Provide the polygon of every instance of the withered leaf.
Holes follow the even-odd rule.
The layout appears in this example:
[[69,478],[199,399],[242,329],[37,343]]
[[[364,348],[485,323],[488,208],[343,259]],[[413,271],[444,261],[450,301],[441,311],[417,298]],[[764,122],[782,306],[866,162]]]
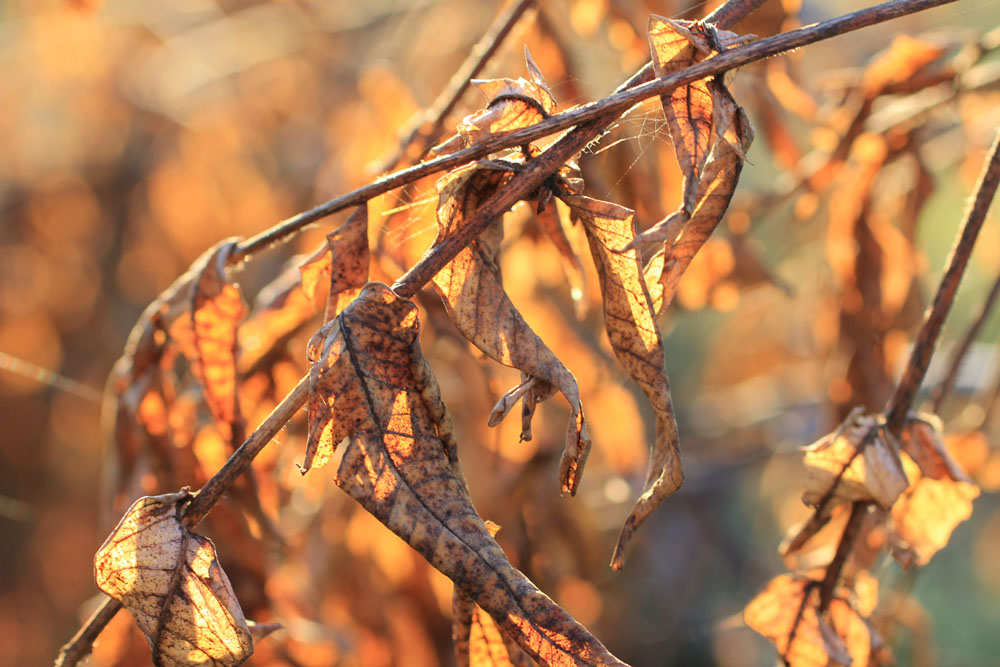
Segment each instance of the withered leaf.
[[250,315],[239,327],[238,338],[240,352],[239,371],[245,377],[253,372],[316,314],[314,302],[302,288],[299,266],[294,264],[284,269],[281,274],[262,289],[255,299]]
[[626,520],[617,543],[611,565],[613,569],[620,570],[624,563],[624,549],[634,531],[683,481],[677,427],[665,365],[663,343],[654,319],[652,303],[644,283],[638,253],[634,248],[625,252],[616,251],[631,242],[635,234],[633,211],[624,207],[578,195],[563,198],[583,223],[600,281],[605,313],[605,325],[609,340],[618,360],[647,396],[654,411],[656,423],[656,438],[651,447],[649,466],[643,491]]
[[202,664],[226,666],[240,664],[253,653],[251,634],[227,577],[217,561],[214,546],[207,538],[189,531],[182,523],[177,507],[189,496],[187,492],[140,498],[134,503],[95,555],[95,573],[99,589],[124,603],[149,641],[155,664],[164,666]]
[[327,235],[327,246],[319,250],[300,267],[303,289],[311,298],[320,293],[327,293],[324,321],[330,321],[354,299],[368,280],[370,257],[368,241],[368,221],[367,204],[358,207],[342,225]]
[[556,104],[540,72],[525,47],[526,64],[532,81],[523,78],[513,79],[507,78],[471,81],[487,96],[489,101],[487,108],[465,117],[458,127],[458,132],[470,144],[492,135],[505,133],[535,124],[548,117],[555,108]]
[[937,420],[926,418],[910,419],[904,430],[902,463],[911,483],[892,507],[889,538],[894,557],[905,567],[926,565],[938,551],[946,546],[954,529],[971,516],[973,500],[978,496],[980,491],[948,454],[937,429]]
[[[535,664],[496,624],[492,617],[481,609],[470,596],[456,586],[454,590],[452,621],[453,628],[452,633],[458,667],[531,667]],[[486,520],[485,525],[494,538],[499,528],[497,524]]]
[[338,485],[436,567],[494,618],[498,626],[529,654],[549,665],[622,665],[595,638],[512,567],[471,504],[450,440],[450,427],[438,420],[446,412],[434,380],[419,349],[417,310],[413,303],[401,298],[385,285],[370,282],[350,305],[309,342],[311,369],[309,433],[305,468],[325,462],[338,442],[349,440],[335,478]]
[[[651,285],[656,272],[656,266],[662,263],[657,280],[663,288],[655,288],[658,313],[672,302],[681,277],[693,258],[715,229],[729,205],[741,172],[745,153],[753,140],[753,130],[743,109],[737,105],[725,87],[714,80],[708,85],[715,98],[716,128],[722,138],[715,143],[697,187],[697,204],[679,236],[668,236],[665,240],[664,255],[657,259],[655,255],[645,270],[647,284]],[[637,243],[644,243],[643,238],[646,233],[661,234],[663,230],[655,231],[651,230],[638,237]]]
[[840,503],[858,501],[871,501],[888,510],[909,484],[897,453],[898,447],[881,425],[881,417],[877,415],[860,415],[853,412],[839,429],[805,448],[804,464],[806,469],[804,503],[813,507],[825,497],[830,497],[826,510]]
[[[694,210],[697,198],[697,190],[711,145],[712,131],[713,100],[708,88],[709,78],[682,85],[660,96],[679,165],[684,178],[682,210],[689,214]],[[706,24],[677,21],[651,14],[648,29],[654,71],[657,77],[663,77],[680,71],[702,60],[712,52],[707,31],[714,29]]]
[[867,624],[845,600],[836,597],[832,600],[829,609],[829,617],[825,618],[818,613],[819,591],[818,582],[807,578],[781,575],[771,581],[765,589],[746,606],[743,619],[749,627],[772,641],[785,664],[791,667],[827,667],[831,665],[851,665],[861,667],[867,664],[872,641]]
[[[530,418],[534,404],[551,394],[550,386],[557,388],[570,403],[571,415],[567,428],[565,450],[560,463],[559,479],[563,492],[572,494],[576,492],[590,446],[576,379],[534,332],[510,300],[502,286],[498,264],[500,247],[503,235],[502,218],[497,218],[474,243],[466,247],[433,278],[433,283],[443,300],[450,317],[462,334],[487,356],[502,364],[516,368],[544,383],[534,383],[515,395],[524,397],[526,428],[522,428],[522,438],[530,439]],[[438,184],[440,195],[438,210],[439,234],[435,244],[439,243],[461,228],[482,202],[508,181],[508,173],[473,166],[448,173]],[[514,404],[509,393],[491,413],[490,423],[495,426]]]

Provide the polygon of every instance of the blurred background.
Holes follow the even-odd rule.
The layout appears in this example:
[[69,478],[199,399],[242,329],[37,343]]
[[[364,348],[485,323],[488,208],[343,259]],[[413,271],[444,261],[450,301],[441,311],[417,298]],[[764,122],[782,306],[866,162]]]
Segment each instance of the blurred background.
[[[641,487],[653,419],[640,393],[615,364],[604,336],[595,274],[563,262],[525,206],[509,215],[503,267],[512,300],[579,381],[595,448],[577,498],[559,498],[555,472],[567,412],[557,397],[542,406],[532,442],[519,443],[516,418],[490,430],[485,415],[518,374],[479,359],[451,326],[435,294],[422,293],[423,346],[455,417],[466,475],[479,512],[503,526],[498,538],[511,560],[624,660],[636,665],[768,665],[775,661],[772,645],[742,625],[741,609],[772,576],[786,569],[776,550],[789,527],[805,519],[799,447],[829,431],[854,404],[882,407],[937,280],[1000,117],[1000,2],[965,0],[743,68],[731,86],[758,131],[732,208],[684,277],[675,306],[661,319],[688,481],[638,532],[620,575],[606,567],[620,525]],[[5,0],[0,15],[0,664],[47,664],[97,602],[91,558],[131,499],[114,498],[116,448],[101,423],[103,385],[137,317],[200,253],[226,236],[251,236],[288,216],[374,180],[399,147],[399,135],[429,106],[506,4],[444,0],[342,2],[226,0]],[[254,468],[261,516],[234,502],[205,524],[249,618],[286,627],[260,643],[250,665],[450,665],[451,583],[337,490],[326,470],[301,478],[302,418],[263,453]],[[1000,315],[987,319],[941,412],[952,453],[983,488],[971,518],[920,574],[905,573],[887,556],[876,567],[883,604],[873,618],[904,664],[989,665],[1000,651],[1000,458],[997,452]],[[649,13],[694,19],[714,3],[607,0],[538,0],[480,76],[526,76],[521,46],[527,43],[562,109],[605,96],[649,58],[645,29]],[[590,195],[635,208],[640,227],[650,226],[677,207],[681,183],[657,100],[635,109],[580,159]],[[371,202],[372,279],[390,281],[418,258],[435,236],[433,178]],[[253,428],[305,370],[304,345],[318,320],[305,318],[266,348],[244,331],[242,409]],[[965,277],[927,384],[939,382],[1000,271],[1000,232],[994,206]],[[199,485],[226,459],[222,442],[169,423],[172,453],[167,472],[125,480],[148,494]],[[285,245],[259,254],[237,276],[246,296],[264,315],[287,261],[314,248],[344,217],[336,216]],[[735,29],[763,36],[861,8],[868,3],[772,1]],[[149,651],[122,612],[97,643],[93,665],[143,664]],[[476,89],[467,92],[446,124],[446,133],[485,101]],[[569,284],[584,294],[574,305]]]

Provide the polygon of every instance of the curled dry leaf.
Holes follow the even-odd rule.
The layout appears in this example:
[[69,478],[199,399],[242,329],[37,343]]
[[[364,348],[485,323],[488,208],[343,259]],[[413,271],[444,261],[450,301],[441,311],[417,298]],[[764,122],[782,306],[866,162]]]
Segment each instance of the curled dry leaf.
[[[664,256],[650,259],[645,271],[646,281],[655,296],[657,314],[672,302],[681,277],[695,255],[704,244],[720,222],[731,200],[738,181],[745,155],[753,139],[753,130],[743,109],[737,105],[725,87],[716,81],[711,81],[709,87],[715,99],[716,130],[722,138],[714,144],[711,155],[697,185],[697,204],[679,235],[674,234],[665,238]],[[645,234],[659,235],[664,231],[653,228],[636,239],[640,243],[644,243]],[[654,278],[662,286],[653,287]]]
[[617,543],[611,565],[617,571],[623,567],[625,546],[636,529],[683,481],[677,427],[665,365],[663,343],[654,319],[652,303],[644,283],[638,253],[634,248],[624,253],[616,250],[631,242],[635,234],[633,211],[620,206],[578,195],[563,198],[584,225],[599,278],[605,310],[605,325],[609,340],[618,360],[647,396],[654,411],[656,422],[656,437],[651,449],[650,462],[643,491],[625,522]]
[[[327,235],[327,246],[319,250],[300,267],[303,289],[314,300],[317,294],[327,293],[327,298],[323,320],[330,321],[354,299],[368,280],[370,257],[368,238],[368,221],[367,204],[358,207],[342,225]],[[323,280],[329,280],[328,284],[323,284]]]
[[[576,379],[529,326],[503,289],[498,262],[503,233],[502,218],[497,218],[475,242],[466,247],[433,278],[433,283],[443,300],[450,317],[460,332],[482,352],[499,363],[519,369],[533,380],[514,389],[502,398],[491,414],[490,424],[494,425],[502,419],[519,398],[523,399],[524,411],[523,439],[530,439],[530,419],[536,403],[552,394],[552,387],[558,388],[570,404],[571,415],[567,428],[565,450],[561,460],[559,478],[563,493],[575,494],[590,446]],[[509,180],[509,172],[486,169],[474,166],[450,172],[438,182],[440,196],[438,210],[439,233],[435,245],[454,234],[486,199]]]
[[469,145],[490,136],[508,132],[535,124],[548,117],[555,108],[555,102],[546,86],[521,78],[515,79],[504,78],[498,79],[473,81],[490,101],[486,108],[464,118],[458,127],[458,132]]
[[602,644],[511,566],[472,505],[458,464],[450,423],[435,380],[419,349],[417,310],[412,302],[401,298],[385,285],[370,282],[356,300],[309,342],[311,369],[309,430],[305,469],[328,460],[336,444],[348,440],[335,480],[338,485],[450,579],[493,618],[501,629],[534,658],[551,665],[622,665]]
[[818,509],[825,512],[841,502],[871,501],[888,510],[909,484],[898,454],[898,445],[882,426],[881,415],[858,415],[852,413],[841,427],[805,448],[804,464],[806,469],[804,503],[814,507],[827,498],[826,506]]
[[[469,595],[456,586],[454,591],[452,621],[452,634],[458,667],[530,667],[535,664],[496,624],[492,617],[481,609]],[[494,538],[500,526],[487,520],[484,524]]]
[[178,507],[190,496],[185,492],[142,498],[134,503],[95,555],[95,573],[99,589],[124,603],[149,641],[156,665],[175,665],[210,664],[224,666],[240,664],[254,652],[250,631],[227,577],[218,562],[213,544],[206,538],[189,531],[182,522]]
[[780,575],[771,581],[765,589],[748,604],[744,611],[744,621],[749,627],[772,641],[785,664],[791,667],[827,667],[831,665],[850,665],[861,667],[867,665],[873,639],[867,624],[845,600],[836,597],[831,601],[828,617],[818,614],[819,594],[819,582],[808,578]]
[[971,516],[973,500],[979,495],[979,489],[965,474],[949,455],[940,436],[935,419],[919,418],[908,421],[903,436],[903,464],[911,483],[892,507],[889,538],[894,557],[905,567],[926,565],[938,551],[946,546],[954,529]]
[[[675,88],[660,97],[679,165],[684,178],[682,210],[689,215],[693,211],[697,200],[697,190],[711,145],[713,102],[708,87],[709,77]],[[650,15],[648,34],[654,71],[657,77],[669,76],[703,60],[712,53],[709,33],[716,31],[712,25],[685,21],[676,21],[655,15]]]

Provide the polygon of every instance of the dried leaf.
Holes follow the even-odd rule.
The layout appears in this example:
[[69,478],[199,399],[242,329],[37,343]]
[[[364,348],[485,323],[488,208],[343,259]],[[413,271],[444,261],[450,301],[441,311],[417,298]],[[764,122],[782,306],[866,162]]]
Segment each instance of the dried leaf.
[[861,85],[861,89],[869,99],[885,94],[904,92],[907,83],[914,79],[928,66],[943,55],[945,51],[941,46],[928,41],[900,34],[896,36],[890,46],[876,57],[874,61],[867,65]]
[[[645,270],[647,284],[652,285],[657,274],[656,265],[663,262],[656,281],[662,283],[662,292],[656,295],[657,314],[672,302],[681,277],[695,255],[713,232],[728,207],[740,175],[745,152],[753,141],[753,130],[742,108],[737,105],[724,86],[714,81],[709,86],[715,98],[716,128],[722,139],[716,142],[697,189],[697,204],[678,238],[665,238],[665,255],[658,260],[655,255]],[[637,237],[637,243],[644,243],[644,237],[649,231]],[[663,234],[659,231],[652,234]]]
[[[456,587],[454,591],[452,621],[453,628],[452,633],[458,667],[530,667],[535,664],[496,624],[492,617],[481,609],[468,594]],[[500,526],[487,520],[485,525],[494,538]]]
[[236,394],[236,373],[237,327],[247,312],[238,286],[228,281],[226,274],[228,259],[237,246],[236,240],[227,240],[202,255],[175,285],[183,281],[183,287],[162,305],[159,314],[160,323],[190,363],[192,372],[204,388],[206,402],[218,422],[231,426],[231,432],[226,434],[233,446],[243,440],[243,425]]
[[99,589],[122,602],[132,614],[151,646],[154,663],[158,665],[185,665],[209,663],[224,666],[240,664],[254,652],[250,632],[228,579],[217,561],[214,547],[208,539],[189,531],[182,523],[178,508],[190,494],[183,492],[142,498],[134,503],[95,556],[95,572]]
[[419,348],[417,310],[412,302],[400,298],[387,286],[370,282],[355,301],[310,341],[311,376],[309,430],[305,469],[327,460],[337,442],[349,440],[335,478],[338,485],[436,567],[493,617],[497,624],[529,654],[549,665],[622,665],[597,640],[511,566],[471,504],[458,466],[449,426],[439,419],[448,414]]
[[541,74],[526,48],[525,53],[528,72],[534,81],[528,81],[523,78],[513,79],[507,78],[471,81],[487,96],[489,103],[485,109],[465,117],[458,127],[458,132],[470,145],[492,135],[505,133],[535,124],[548,117],[555,108],[555,102]]
[[583,297],[586,292],[586,277],[580,260],[576,253],[563,225],[561,213],[558,207],[553,204],[535,214],[540,227],[547,237],[559,251],[570,292],[578,318],[582,320],[585,315],[587,302]]
[[665,365],[663,343],[654,319],[653,307],[642,277],[642,270],[636,249],[622,252],[616,250],[629,244],[635,236],[633,211],[623,207],[577,195],[563,198],[583,223],[600,280],[605,312],[605,325],[609,340],[618,360],[647,396],[654,411],[656,422],[656,439],[651,449],[649,466],[643,491],[625,522],[617,543],[611,565],[614,570],[621,570],[624,562],[624,549],[633,532],[659,505],[681,485],[683,478],[676,423]]
[[368,280],[370,257],[368,242],[368,213],[366,204],[358,207],[342,225],[327,235],[327,245],[319,250],[300,267],[303,289],[309,297],[315,299],[318,293],[328,293],[323,320],[329,322],[354,299]]
[[277,350],[281,350],[291,337],[317,314],[313,299],[308,296],[302,287],[299,266],[293,263],[257,294],[249,317],[241,324],[238,331],[240,355],[238,362],[240,374],[245,377],[254,373],[263,362]]
[[[937,552],[947,546],[952,533],[957,526],[971,516],[973,501],[980,493],[979,488],[965,477],[959,469],[957,478],[949,473],[936,477],[923,472],[923,467],[905,454],[903,460],[904,467],[911,481],[910,485],[892,507],[889,537],[892,554],[904,567],[921,567],[927,564]],[[917,431],[931,428],[926,422],[912,421],[909,426],[918,425]],[[943,465],[935,461],[934,467],[928,467],[933,472],[939,472]],[[930,436],[937,440],[936,434]]]
[[819,594],[818,582],[807,578],[781,575],[771,581],[765,589],[747,605],[744,611],[744,620],[748,626],[774,643],[784,663],[790,667],[826,667],[831,664],[852,665],[859,667],[867,665],[871,644],[871,637],[866,623],[843,599],[835,598],[831,601],[828,618],[821,617],[817,610]]
[[[565,450],[560,463],[559,479],[563,493],[576,493],[590,446],[576,379],[533,331],[510,300],[502,286],[498,264],[503,231],[502,218],[497,218],[474,243],[466,247],[433,278],[434,286],[442,297],[449,315],[461,333],[486,355],[500,363],[520,370],[527,375],[544,381],[544,385],[534,384],[516,395],[525,397],[527,427],[522,429],[522,439],[530,439],[530,418],[534,404],[551,394],[548,385],[558,388],[570,404],[571,416],[567,427]],[[459,229],[484,200],[505,184],[509,173],[473,167],[452,172],[439,181],[440,199],[438,209],[439,243]],[[498,423],[514,404],[508,392],[506,403],[503,398],[491,414],[490,425]]]
[[902,435],[901,448],[916,462],[922,476],[938,480],[945,479],[973,483],[965,472],[951,456],[946,447],[941,436],[941,422],[936,416],[921,414],[908,420]]
[[907,486],[908,481],[897,453],[898,447],[881,425],[880,417],[874,415],[860,416],[852,414],[839,429],[805,448],[804,464],[806,469],[804,503],[811,506],[818,504],[824,497],[829,497],[828,509],[841,502],[872,501],[888,510]]

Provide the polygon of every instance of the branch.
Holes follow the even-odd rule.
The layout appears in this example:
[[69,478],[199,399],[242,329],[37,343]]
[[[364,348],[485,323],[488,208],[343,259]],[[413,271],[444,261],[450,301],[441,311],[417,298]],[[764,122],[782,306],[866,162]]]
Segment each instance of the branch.
[[941,410],[944,402],[954,387],[959,370],[966,354],[992,312],[1000,293],[1000,276],[997,277],[977,317],[969,327],[953,355],[950,367],[944,380],[933,390],[931,398],[932,404],[932,412],[937,413]]
[[1000,181],[1000,130],[998,132],[989,151],[989,157],[978,182],[974,199],[966,213],[962,228],[949,257],[947,269],[942,277],[939,287],[916,340],[903,377],[885,408],[887,430],[898,438],[901,433],[908,412],[924,377],[942,327],[950,309],[974,245]]
[[642,100],[662,94],[677,87],[800,47],[916,12],[957,1],[953,0],[893,0],[879,5],[727,50],[673,75],[643,83],[646,68],[642,69],[613,94],[605,98],[553,116],[534,125],[502,135],[490,137],[470,147],[388,175],[370,184],[291,217],[241,244],[230,258],[230,263],[238,263],[254,253],[283,241],[306,226],[340,210],[359,205],[374,197],[432,174],[464,164],[501,150],[526,144],[552,134],[599,119],[607,119],[605,125]]
[[[976,240],[1000,181],[1000,131],[998,131],[976,188],[975,197],[967,212],[933,302],[919,332],[903,377],[886,406],[886,429],[897,441],[901,437],[907,414],[928,368],[936,342],[953,301]],[[821,586],[820,612],[827,610],[847,557],[851,551],[870,503],[856,500],[852,505],[851,515],[839,542],[834,560],[828,566]]]

